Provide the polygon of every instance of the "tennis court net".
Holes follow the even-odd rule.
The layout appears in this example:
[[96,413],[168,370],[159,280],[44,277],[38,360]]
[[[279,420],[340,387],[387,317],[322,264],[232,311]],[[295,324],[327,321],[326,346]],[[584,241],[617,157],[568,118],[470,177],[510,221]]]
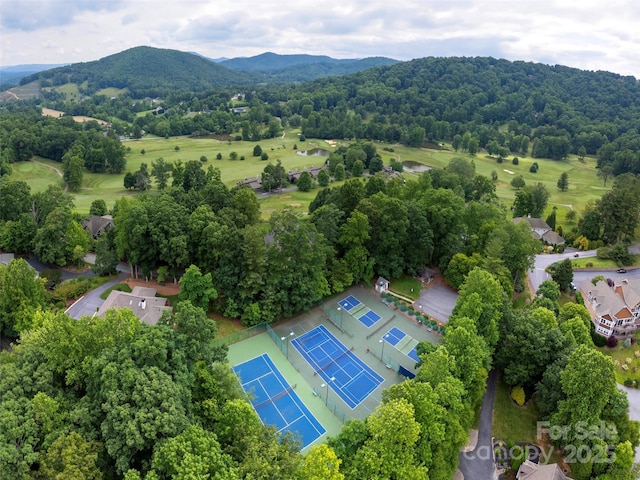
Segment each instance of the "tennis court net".
[[262,407],[268,404],[273,403],[291,392],[296,388],[297,384],[295,384],[291,386],[269,398],[259,403],[254,405],[254,408],[257,410]]
[[320,366],[320,370],[318,371],[324,371],[332,365],[336,364],[336,362],[345,356],[349,353],[349,350],[345,350],[338,355],[339,356],[333,357],[332,357],[328,363],[323,366]]

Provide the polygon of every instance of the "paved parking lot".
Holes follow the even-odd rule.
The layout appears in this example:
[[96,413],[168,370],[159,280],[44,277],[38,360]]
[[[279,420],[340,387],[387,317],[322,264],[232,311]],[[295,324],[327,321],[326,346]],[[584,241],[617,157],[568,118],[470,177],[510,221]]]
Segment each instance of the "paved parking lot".
[[427,288],[421,290],[419,299],[414,302],[415,311],[421,311],[438,321],[446,324],[451,314],[457,300],[458,296],[457,292],[450,287],[441,279],[434,279]]

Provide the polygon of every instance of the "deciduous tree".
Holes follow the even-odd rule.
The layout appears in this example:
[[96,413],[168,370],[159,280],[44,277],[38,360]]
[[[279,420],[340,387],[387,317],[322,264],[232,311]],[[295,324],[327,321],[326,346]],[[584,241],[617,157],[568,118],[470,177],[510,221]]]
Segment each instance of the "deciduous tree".
[[211,274],[210,272],[203,275],[199,268],[195,265],[191,265],[187,269],[179,281],[180,289],[179,299],[182,301],[188,300],[192,305],[200,308],[207,312],[210,301],[214,300],[219,295],[213,285]]

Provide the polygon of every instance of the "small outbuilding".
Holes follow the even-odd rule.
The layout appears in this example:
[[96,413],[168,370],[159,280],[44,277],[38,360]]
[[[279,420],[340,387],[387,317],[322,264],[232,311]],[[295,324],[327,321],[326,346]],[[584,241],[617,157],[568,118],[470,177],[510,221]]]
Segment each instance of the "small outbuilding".
[[381,293],[387,292],[389,289],[389,284],[390,284],[389,280],[385,279],[385,278],[380,276],[376,282],[375,287],[376,292]]

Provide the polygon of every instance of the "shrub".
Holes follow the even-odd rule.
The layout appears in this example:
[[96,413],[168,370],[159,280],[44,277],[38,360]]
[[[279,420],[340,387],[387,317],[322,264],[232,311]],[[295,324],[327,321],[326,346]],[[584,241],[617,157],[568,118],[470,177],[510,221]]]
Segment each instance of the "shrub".
[[612,335],[607,338],[606,343],[607,346],[612,348],[617,346],[618,342],[618,339],[614,336]]
[[591,261],[587,262],[586,261],[585,267],[588,268],[593,268],[593,262],[589,262]]
[[624,385],[628,387],[631,387],[633,384],[633,380],[629,379],[625,379],[624,381]]
[[143,155],[145,155],[146,152],[145,149],[141,149],[140,153]]
[[623,344],[625,348],[629,348],[631,345],[631,338],[628,338],[624,340]]
[[218,160],[222,160],[222,155],[219,151],[219,153],[217,153],[216,158]]
[[591,336],[593,342],[596,347],[601,347],[605,346],[607,341],[605,337],[594,332]]
[[503,158],[500,156],[498,156],[497,161],[497,163],[501,164],[502,162],[503,164]]
[[519,163],[519,161],[518,157],[514,157],[512,161],[513,166],[514,165],[518,165]]
[[515,401],[517,405],[522,406],[524,405],[525,401],[525,394],[524,389],[520,386],[516,386],[511,389],[511,398]]
[[538,169],[538,167],[537,163],[534,162],[531,166],[529,170],[532,173],[537,173]]
[[261,155],[261,160],[265,161],[268,160],[269,156],[266,152],[263,152]]
[[180,147],[176,145],[174,148],[175,151],[179,151],[180,149]]
[[209,159],[205,156],[203,154],[200,158],[200,160],[202,163],[206,163],[208,160]]
[[408,309],[407,305],[403,303],[400,305],[400,309],[402,312],[406,312]]

